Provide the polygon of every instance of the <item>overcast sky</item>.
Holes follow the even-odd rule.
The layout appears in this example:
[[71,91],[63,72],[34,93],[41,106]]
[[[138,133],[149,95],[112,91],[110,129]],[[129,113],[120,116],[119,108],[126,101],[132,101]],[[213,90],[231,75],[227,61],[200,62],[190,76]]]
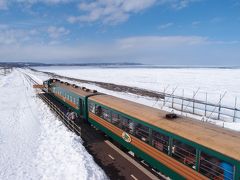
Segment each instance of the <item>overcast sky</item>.
[[229,66],[240,65],[240,0],[0,0],[0,61],[26,61],[52,63],[55,62],[61,63],[112,62],[135,62],[151,64],[170,65],[225,65]]

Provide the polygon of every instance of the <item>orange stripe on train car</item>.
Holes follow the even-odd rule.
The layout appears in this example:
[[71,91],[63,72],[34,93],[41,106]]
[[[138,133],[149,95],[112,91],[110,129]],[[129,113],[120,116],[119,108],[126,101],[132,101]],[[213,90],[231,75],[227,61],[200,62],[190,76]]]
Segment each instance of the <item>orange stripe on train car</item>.
[[78,106],[63,96],[59,95],[55,93],[53,93],[53,94],[65,102],[71,106],[76,109],[79,109]]

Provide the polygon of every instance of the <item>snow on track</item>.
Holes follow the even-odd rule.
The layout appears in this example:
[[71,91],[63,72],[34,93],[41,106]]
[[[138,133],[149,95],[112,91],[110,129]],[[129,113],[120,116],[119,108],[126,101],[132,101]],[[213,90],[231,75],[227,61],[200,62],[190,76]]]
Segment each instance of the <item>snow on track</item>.
[[82,144],[82,140],[71,132],[67,130],[65,126],[61,123],[42,101],[36,97],[31,83],[24,75],[23,70],[14,70],[12,73],[6,76],[0,76],[0,161],[0,179],[85,179],[107,179],[106,175],[100,167],[95,163]]

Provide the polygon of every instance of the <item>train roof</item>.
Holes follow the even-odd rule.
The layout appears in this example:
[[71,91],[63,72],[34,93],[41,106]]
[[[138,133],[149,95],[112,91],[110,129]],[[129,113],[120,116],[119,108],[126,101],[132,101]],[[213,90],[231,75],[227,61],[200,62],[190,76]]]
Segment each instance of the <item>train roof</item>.
[[182,137],[184,138],[202,145],[208,148],[219,152],[227,156],[239,161],[240,159],[240,133],[232,130],[222,128],[212,124],[203,122],[189,118],[180,116],[179,118],[169,120],[166,117],[167,112],[154,108],[137,103],[123,99],[108,95],[97,95],[89,98],[89,99],[104,105],[135,118],[154,126],[158,127],[164,130]]
[[60,81],[57,81],[52,83],[52,84],[59,86],[65,89],[67,89],[72,92],[73,92],[82,97],[84,97],[94,94],[96,94],[96,92],[88,91],[86,89],[84,90],[79,87],[74,87],[70,84],[67,85],[67,84],[63,82],[61,83]]

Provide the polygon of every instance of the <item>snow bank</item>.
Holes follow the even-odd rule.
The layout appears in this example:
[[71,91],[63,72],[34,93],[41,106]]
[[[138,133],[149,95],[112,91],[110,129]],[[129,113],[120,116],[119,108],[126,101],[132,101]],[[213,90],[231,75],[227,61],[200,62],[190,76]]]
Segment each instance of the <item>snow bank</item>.
[[98,165],[94,162],[92,158],[85,149],[82,144],[82,140],[71,132],[67,130],[63,124],[62,124],[42,101],[36,97],[31,83],[24,75],[23,71],[14,70],[12,73],[6,76],[0,76],[0,161],[0,179],[53,179],[107,179],[105,174]]

